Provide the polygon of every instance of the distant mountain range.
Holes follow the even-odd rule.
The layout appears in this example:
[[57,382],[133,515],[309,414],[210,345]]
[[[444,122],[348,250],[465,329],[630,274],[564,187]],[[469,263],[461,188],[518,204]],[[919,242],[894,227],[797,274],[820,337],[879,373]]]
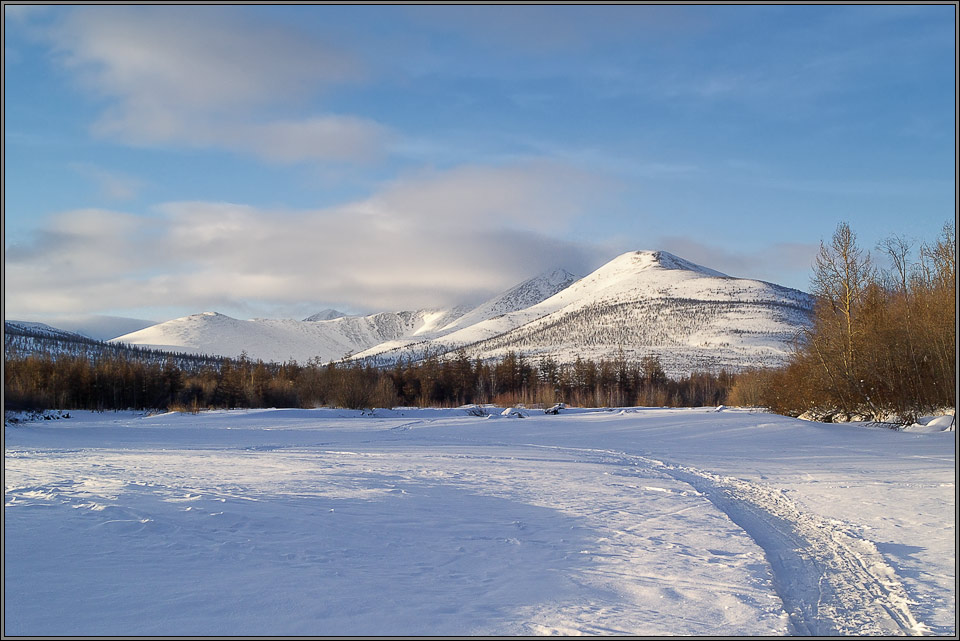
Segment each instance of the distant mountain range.
[[378,346],[386,350],[435,339],[467,325],[471,326],[493,317],[526,308],[556,293],[575,281],[576,277],[562,270],[555,270],[531,279],[475,307],[468,306],[410,311],[386,312],[363,316],[349,316],[335,310],[325,310],[302,321],[274,319],[239,320],[214,312],[206,312],[172,320],[113,339],[113,341],[167,350],[236,356],[245,351],[250,358],[268,361],[284,361],[294,359],[301,363],[316,358],[323,362],[352,356]]
[[757,280],[734,278],[662,251],[641,251],[625,253],[581,279],[561,269],[538,275],[476,306],[381,313],[354,317],[329,308],[302,320],[239,320],[210,311],[161,323],[112,339],[118,342],[171,351],[236,357],[244,351],[251,359],[306,362],[361,358],[380,364],[463,349],[472,358],[498,358],[512,350],[533,359],[548,357],[560,362],[572,362],[577,358],[612,358],[622,353],[628,360],[657,355],[669,375],[684,375],[695,369],[729,369],[782,364],[799,329],[809,324],[813,298],[804,292]]

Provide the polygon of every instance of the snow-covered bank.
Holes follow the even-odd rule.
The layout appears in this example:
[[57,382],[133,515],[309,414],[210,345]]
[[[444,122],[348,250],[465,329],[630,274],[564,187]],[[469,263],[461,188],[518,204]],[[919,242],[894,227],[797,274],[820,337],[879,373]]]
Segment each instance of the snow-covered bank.
[[5,427],[5,634],[335,635],[339,634],[494,635],[557,633],[676,635],[892,634],[955,634],[955,432],[886,430],[855,425],[824,425],[742,410],[684,409],[565,410],[555,417],[532,411],[523,419],[500,415],[470,416],[466,410],[399,409],[370,412],[339,410],[263,410],[158,415],[74,412],[70,419]]

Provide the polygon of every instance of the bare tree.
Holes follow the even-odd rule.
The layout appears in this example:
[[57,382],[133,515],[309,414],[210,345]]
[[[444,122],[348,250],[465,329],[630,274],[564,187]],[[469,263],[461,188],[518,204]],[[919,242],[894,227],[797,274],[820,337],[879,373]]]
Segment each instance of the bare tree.
[[890,278],[891,284],[903,294],[907,293],[910,274],[910,256],[912,252],[914,243],[902,236],[894,234],[883,240],[878,244],[877,248],[888,256],[893,266],[893,271]]
[[[862,388],[858,370],[858,357],[857,342],[860,332],[858,315],[869,284],[874,281],[875,273],[869,252],[864,252],[857,244],[855,235],[848,223],[842,221],[837,227],[828,246],[822,243],[815,261],[811,291],[821,300],[817,310],[816,329],[811,338],[819,359],[834,387],[839,401],[848,408],[852,405],[851,395],[869,403],[869,396]],[[839,371],[834,371],[834,362],[839,362]]]

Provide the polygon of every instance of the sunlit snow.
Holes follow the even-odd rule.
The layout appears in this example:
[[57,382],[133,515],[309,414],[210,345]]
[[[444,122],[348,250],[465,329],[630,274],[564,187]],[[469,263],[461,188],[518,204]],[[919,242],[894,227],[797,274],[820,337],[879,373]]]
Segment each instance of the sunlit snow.
[[649,635],[955,635],[955,430],[934,419],[901,431],[860,424],[825,425],[739,409],[561,409],[559,414],[489,409],[409,410],[259,410],[157,415],[75,412],[69,419],[31,422],[5,427],[5,635],[433,635],[626,634]]
[[609,361],[620,354],[632,361],[655,355],[669,376],[682,377],[694,370],[716,371],[783,364],[800,329],[808,324],[812,300],[808,294],[757,280],[734,278],[662,251],[638,251],[622,254],[580,280],[562,269],[544,273],[494,297],[476,307],[459,306],[448,309],[393,312],[318,320],[238,320],[219,314],[203,313],[169,321],[114,339],[119,342],[176,351],[237,356],[244,350],[252,359],[280,361],[338,360],[346,356],[375,359],[382,365],[401,359],[420,359],[425,353],[444,354],[463,348],[470,358],[498,359],[513,351],[534,359],[549,357],[561,363],[573,363],[578,357]]

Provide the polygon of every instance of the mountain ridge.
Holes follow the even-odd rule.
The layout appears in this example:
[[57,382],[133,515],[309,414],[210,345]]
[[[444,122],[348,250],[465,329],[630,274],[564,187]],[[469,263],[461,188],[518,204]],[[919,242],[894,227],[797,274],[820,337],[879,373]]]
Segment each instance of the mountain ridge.
[[307,360],[318,359],[323,362],[343,359],[378,345],[398,346],[430,339],[443,334],[444,328],[452,326],[467,313],[483,319],[492,314],[534,303],[573,281],[576,277],[562,270],[555,269],[530,279],[474,307],[461,305],[449,308],[383,312],[362,316],[341,316],[322,318],[337,310],[324,310],[302,321],[286,319],[263,319],[239,320],[217,312],[204,312],[174,319],[113,339],[115,341],[157,349],[236,356],[245,351],[249,357],[269,361]]
[[[560,362],[571,362],[578,358],[611,358],[620,352],[633,359],[656,355],[671,375],[684,375],[695,369],[730,369],[781,364],[789,354],[789,346],[797,331],[808,323],[812,300],[809,294],[764,281],[732,277],[662,251],[637,251],[622,254],[560,292],[528,308],[472,326],[417,347],[420,354],[464,349],[470,357],[499,358],[512,351],[532,357],[548,357]],[[357,356],[368,356],[379,364],[417,356],[398,350],[377,353],[374,349]]]
[[620,352],[637,359],[652,354],[666,361],[665,370],[683,374],[697,368],[739,368],[782,363],[788,355],[790,339],[808,322],[813,298],[803,292],[764,281],[734,277],[661,250],[624,252],[581,279],[561,268],[548,270],[476,305],[347,316],[336,310],[326,309],[302,321],[259,319],[245,321],[210,312],[175,319],[113,339],[118,342],[182,351],[236,356],[242,351],[264,361],[361,359],[380,365],[463,349],[473,358],[497,358],[509,351],[571,363],[576,357],[609,358]]
[[331,320],[344,317],[348,315],[338,310],[328,308],[303,319],[303,322],[313,322]]

